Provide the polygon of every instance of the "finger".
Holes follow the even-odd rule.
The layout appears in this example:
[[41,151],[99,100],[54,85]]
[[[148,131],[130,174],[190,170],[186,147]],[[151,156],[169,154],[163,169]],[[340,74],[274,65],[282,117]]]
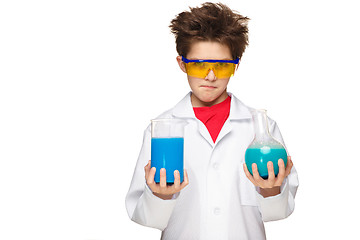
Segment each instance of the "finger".
[[276,180],[276,184],[274,185],[278,186],[282,186],[281,185],[285,177],[285,165],[283,159],[279,159],[278,162],[279,168],[279,172]]
[[167,185],[166,180],[166,172],[165,168],[161,168],[160,173],[160,188],[161,188],[165,189]]
[[184,169],[184,181],[180,184],[180,188],[182,189],[189,184],[188,174],[187,173],[186,169]]
[[152,168],[151,168],[147,178],[146,180],[147,184],[153,192],[156,190],[156,188],[155,190],[156,184],[154,180],[156,171],[156,168],[154,167]]
[[175,192],[179,192],[180,190],[180,174],[178,170],[175,170],[174,173],[174,184]]
[[252,164],[253,177],[255,181],[256,184],[254,185],[261,187],[262,187],[266,184],[264,184],[264,179],[261,178],[258,172],[257,164],[255,163]]
[[145,165],[144,169],[148,169],[151,163],[151,161],[150,159],[146,165]]
[[250,181],[255,185],[256,185],[255,181],[253,177],[250,172],[249,172],[247,167],[245,163],[244,162],[243,166],[245,174]]
[[288,161],[285,172],[285,176],[288,176],[291,172],[292,166],[293,168],[293,163],[290,156],[288,156]]
[[267,187],[270,188],[274,186],[275,182],[275,176],[273,162],[271,161],[270,160],[267,164],[268,174],[267,185],[268,183]]

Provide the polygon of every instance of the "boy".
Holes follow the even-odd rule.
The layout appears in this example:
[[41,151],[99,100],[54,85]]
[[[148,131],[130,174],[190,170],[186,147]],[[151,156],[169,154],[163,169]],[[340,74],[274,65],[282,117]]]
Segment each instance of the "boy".
[[[162,230],[162,239],[217,239],[266,239],[263,221],[271,221],[285,218],[291,214],[294,208],[294,199],[298,184],[297,175],[289,156],[286,169],[283,160],[279,159],[279,174],[275,178],[272,164],[268,164],[269,177],[266,181],[260,177],[255,163],[252,167],[253,177],[244,165],[244,153],[254,136],[250,108],[243,104],[232,94],[227,92],[227,84],[235,71],[248,42],[247,18],[235,13],[223,4],[204,3],[200,8],[190,8],[190,12],[182,12],[172,21],[170,27],[176,38],[177,61],[181,70],[186,73],[191,90],[175,107],[160,115],[159,118],[180,118],[187,121],[185,129],[184,181],[180,183],[179,171],[174,172],[175,183],[170,186],[166,185],[166,170],[150,168],[151,164],[150,142],[151,142],[150,126],[145,130],[143,144],[135,170],[130,188],[126,198],[126,206],[130,218],[137,223]],[[273,136],[283,143],[279,129],[274,121],[269,118],[269,128]],[[160,171],[160,183],[156,184],[153,179],[156,171]]]

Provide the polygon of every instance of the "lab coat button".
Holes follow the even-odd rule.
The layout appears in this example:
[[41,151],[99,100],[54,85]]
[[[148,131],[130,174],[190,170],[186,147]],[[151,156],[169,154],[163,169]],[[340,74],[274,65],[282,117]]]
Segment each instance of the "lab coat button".
[[213,166],[213,168],[217,170],[219,168],[219,164],[218,163],[214,163]]
[[216,207],[215,209],[214,207],[214,213],[215,215],[219,215],[220,213],[220,208]]

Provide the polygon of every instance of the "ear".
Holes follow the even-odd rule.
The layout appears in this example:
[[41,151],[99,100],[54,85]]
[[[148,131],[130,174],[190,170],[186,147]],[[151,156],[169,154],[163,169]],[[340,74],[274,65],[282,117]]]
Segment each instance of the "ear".
[[181,56],[177,56],[176,59],[181,70],[185,73],[187,73],[186,70],[185,64],[182,60],[182,57]]

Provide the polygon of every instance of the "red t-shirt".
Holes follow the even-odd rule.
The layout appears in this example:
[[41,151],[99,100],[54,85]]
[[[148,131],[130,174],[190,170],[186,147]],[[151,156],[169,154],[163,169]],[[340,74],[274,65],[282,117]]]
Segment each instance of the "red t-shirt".
[[216,140],[221,130],[221,129],[228,117],[230,112],[230,105],[231,99],[229,95],[223,102],[217,104],[210,107],[194,107],[194,112],[196,117],[201,121],[202,121],[207,128],[211,136],[214,144]]

